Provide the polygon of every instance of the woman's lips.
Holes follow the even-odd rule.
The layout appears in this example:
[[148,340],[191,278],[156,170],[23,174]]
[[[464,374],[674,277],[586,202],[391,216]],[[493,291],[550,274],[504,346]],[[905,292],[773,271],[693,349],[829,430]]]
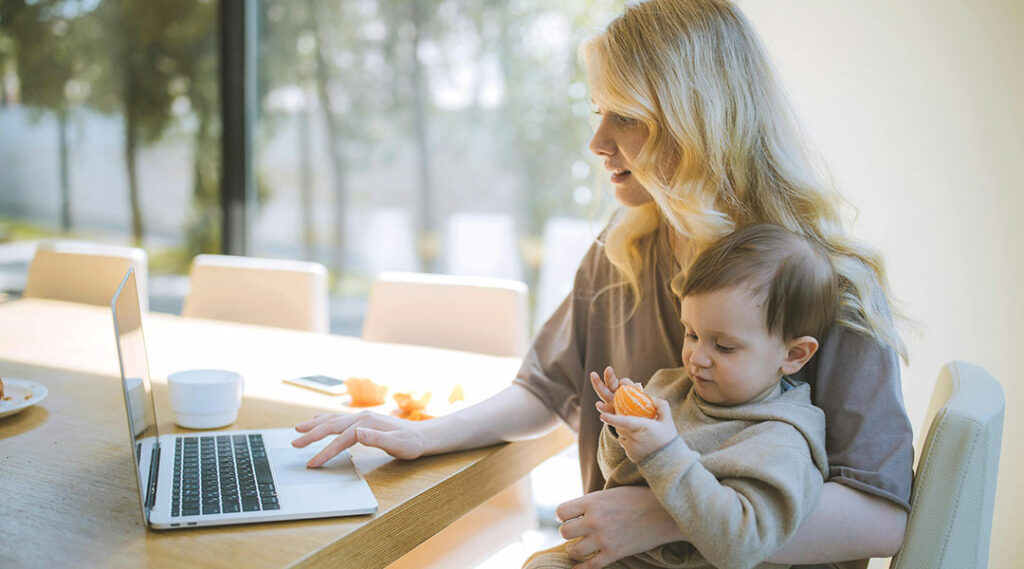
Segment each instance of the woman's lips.
[[616,184],[620,184],[624,182],[628,179],[631,174],[629,170],[622,169],[612,171],[611,179],[612,183]]

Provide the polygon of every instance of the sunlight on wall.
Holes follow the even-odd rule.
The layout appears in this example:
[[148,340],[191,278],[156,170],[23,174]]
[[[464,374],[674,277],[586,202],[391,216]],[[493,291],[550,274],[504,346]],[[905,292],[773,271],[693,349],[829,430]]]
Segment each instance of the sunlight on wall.
[[909,315],[920,323],[919,331],[907,335],[912,364],[904,368],[903,383],[906,404],[917,435],[921,432],[928,399],[941,365],[956,358],[981,365],[1001,381],[1008,401],[990,560],[992,567],[1016,566],[1024,559],[1024,548],[1014,516],[1024,505],[1024,493],[1010,475],[1024,466],[1019,450],[1024,439],[1024,414],[1015,409],[1024,391],[1017,378],[1022,365],[1019,326],[1024,317],[1024,302],[1018,287],[1024,276],[1024,257],[1018,248],[1024,241],[1024,172],[1018,166],[1024,151],[1024,60],[1024,5],[1016,0],[984,0],[972,3],[872,0],[857,3],[813,0],[743,1],[739,2],[766,42],[810,137],[827,162],[841,191],[860,210],[853,232],[885,252],[892,287]]

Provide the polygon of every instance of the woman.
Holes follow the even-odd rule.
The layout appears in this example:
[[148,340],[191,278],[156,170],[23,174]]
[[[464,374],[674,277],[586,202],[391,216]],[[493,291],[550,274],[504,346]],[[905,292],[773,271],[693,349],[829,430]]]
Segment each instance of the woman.
[[912,433],[902,402],[897,355],[906,353],[893,324],[881,255],[849,237],[839,220],[839,198],[819,181],[804,151],[773,70],[753,30],[737,8],[725,0],[652,0],[632,5],[581,48],[600,122],[590,146],[610,172],[617,199],[622,205],[577,271],[574,290],[538,334],[513,385],[494,397],[454,415],[416,424],[374,414],[322,416],[298,426],[297,447],[336,433],[340,436],[309,462],[313,468],[356,442],[381,448],[402,459],[537,436],[563,420],[577,430],[586,495],[558,507],[564,538],[579,538],[567,552],[588,569],[680,539],[680,530],[646,487],[622,487],[606,490],[595,460],[600,423],[587,373],[612,366],[623,375],[645,382],[657,369],[679,367],[682,342],[677,299],[672,291],[700,250],[741,225],[758,222],[776,223],[814,239],[829,252],[843,285],[838,326],[798,378],[812,385],[813,403],[825,411],[830,475],[819,502],[790,543],[768,560],[788,564],[814,564],[892,555],[902,542],[912,475]]

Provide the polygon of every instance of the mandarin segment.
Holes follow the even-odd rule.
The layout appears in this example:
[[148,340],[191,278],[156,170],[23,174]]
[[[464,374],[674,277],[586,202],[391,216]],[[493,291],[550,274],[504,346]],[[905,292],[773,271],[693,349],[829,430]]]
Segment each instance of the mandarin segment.
[[621,385],[616,391],[613,398],[613,404],[616,414],[652,418],[657,417],[657,410],[651,398],[645,393],[639,384],[632,385]]
[[388,390],[387,386],[375,384],[373,381],[367,378],[352,377],[345,380],[345,386],[351,398],[350,406],[357,407],[366,407],[379,405],[385,403],[385,396]]

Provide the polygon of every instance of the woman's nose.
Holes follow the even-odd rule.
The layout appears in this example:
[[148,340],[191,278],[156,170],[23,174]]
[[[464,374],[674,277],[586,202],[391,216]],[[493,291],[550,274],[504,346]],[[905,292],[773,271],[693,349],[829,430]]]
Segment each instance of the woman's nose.
[[595,155],[602,156],[610,156],[614,154],[616,149],[614,142],[607,134],[605,126],[605,117],[602,116],[599,125],[591,139],[589,144],[589,148]]

